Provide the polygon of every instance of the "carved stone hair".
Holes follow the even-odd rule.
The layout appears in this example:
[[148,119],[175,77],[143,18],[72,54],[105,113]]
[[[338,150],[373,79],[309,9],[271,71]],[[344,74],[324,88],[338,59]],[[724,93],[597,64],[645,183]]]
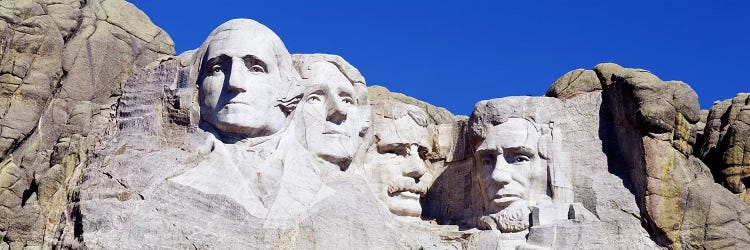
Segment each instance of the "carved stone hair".
[[[364,106],[369,104],[365,79],[358,70],[338,55],[322,54],[296,54],[292,56],[293,65],[302,78],[303,79],[308,79],[312,77],[310,67],[314,64],[320,62],[328,62],[336,66],[339,70],[349,81],[354,86],[356,103],[359,106]],[[304,92],[303,88],[298,92]],[[300,86],[304,88],[308,86]]]
[[394,120],[396,120],[406,116],[408,116],[417,124],[422,127],[427,127],[427,121],[428,121],[426,113],[421,109],[413,105],[403,103],[391,100],[380,100],[372,103],[371,104],[374,119],[375,118],[384,118]]
[[487,137],[487,128],[501,124],[512,118],[518,118],[528,120],[541,136],[537,145],[540,158],[547,161],[548,187],[554,202],[573,202],[572,188],[569,180],[567,168],[567,156],[560,151],[561,133],[555,124],[564,118],[564,105],[559,99],[547,97],[510,97],[488,100],[477,103],[469,120],[469,140],[473,150]]
[[302,94],[300,87],[301,82],[298,75],[293,66],[291,56],[280,38],[271,30],[262,24],[250,19],[233,19],[222,24],[213,30],[201,46],[192,56],[188,82],[200,85],[199,80],[205,75],[204,63],[207,55],[206,53],[210,44],[219,33],[235,30],[243,30],[252,31],[255,35],[269,37],[269,41],[273,50],[273,54],[283,85],[277,87],[282,90],[281,95],[276,97],[279,102],[279,106],[288,114],[294,107]]

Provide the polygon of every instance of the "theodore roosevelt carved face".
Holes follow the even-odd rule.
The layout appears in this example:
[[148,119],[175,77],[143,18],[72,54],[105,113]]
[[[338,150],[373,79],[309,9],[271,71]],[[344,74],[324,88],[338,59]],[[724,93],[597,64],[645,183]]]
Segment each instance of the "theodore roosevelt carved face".
[[423,111],[414,106],[396,102],[387,101],[373,104],[373,125],[375,141],[373,146],[368,150],[366,164],[374,182],[376,191],[379,197],[393,214],[406,217],[419,217],[422,212],[420,201],[427,191],[426,180],[429,176],[425,157],[428,149],[428,133],[426,121],[426,116]]

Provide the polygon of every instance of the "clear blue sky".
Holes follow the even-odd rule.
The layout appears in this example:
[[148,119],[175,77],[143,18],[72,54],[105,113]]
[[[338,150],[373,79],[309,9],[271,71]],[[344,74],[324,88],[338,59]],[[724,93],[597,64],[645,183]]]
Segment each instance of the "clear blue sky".
[[232,18],[251,18],[265,24],[280,36],[291,53],[327,53],[341,55],[361,71],[370,85],[380,85],[447,109],[456,114],[468,115],[477,101],[499,97],[519,95],[542,95],[553,81],[568,71],[578,68],[590,69],[599,62],[614,62],[626,67],[648,69],[663,80],[681,80],[689,84],[698,94],[703,109],[709,108],[714,101],[728,99],[740,92],[750,92],[750,3],[746,1],[441,1],[231,1],[224,0],[200,1],[185,0],[179,1],[131,0],[134,4],[150,16],[151,20],[170,34],[176,45],[177,53],[197,48],[214,27]]

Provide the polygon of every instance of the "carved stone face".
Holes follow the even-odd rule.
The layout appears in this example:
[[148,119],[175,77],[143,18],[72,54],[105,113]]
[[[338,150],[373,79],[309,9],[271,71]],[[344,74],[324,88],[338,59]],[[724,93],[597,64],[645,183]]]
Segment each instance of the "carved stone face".
[[329,62],[322,61],[310,65],[311,75],[309,82],[311,86],[303,97],[303,102],[299,107],[300,117],[304,133],[302,137],[302,143],[309,150],[320,157],[330,162],[340,165],[350,162],[362,141],[360,134],[364,123],[357,104],[355,89],[352,84],[339,70],[335,65]]
[[425,179],[428,178],[425,157],[428,145],[427,141],[428,135],[427,128],[416,123],[411,116],[406,115],[395,120],[381,117],[375,124],[376,150],[370,150],[367,154],[367,163],[373,176],[378,195],[392,213],[400,216],[419,217],[422,212],[420,200],[426,193]]
[[230,29],[215,34],[211,39],[203,60],[201,76],[198,80],[200,88],[200,97],[201,118],[222,131],[253,136],[261,136],[273,134],[282,128],[286,117],[282,110],[277,106],[281,91],[286,91],[283,87],[274,47],[282,42],[274,35],[250,29]]
[[522,118],[511,118],[505,122],[494,126],[487,124],[487,134],[485,139],[476,149],[475,155],[480,177],[479,182],[481,188],[484,192],[486,202],[485,207],[489,213],[496,213],[517,202],[528,203],[532,179],[537,175],[544,174],[545,170],[541,166],[543,162],[538,153],[538,145],[540,134],[532,123]]

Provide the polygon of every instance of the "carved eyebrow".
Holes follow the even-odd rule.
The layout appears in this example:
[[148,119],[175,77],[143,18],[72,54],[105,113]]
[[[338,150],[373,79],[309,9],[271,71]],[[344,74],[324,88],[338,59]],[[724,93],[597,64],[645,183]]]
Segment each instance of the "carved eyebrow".
[[525,155],[530,157],[536,155],[536,150],[530,147],[524,146],[516,146],[512,147],[506,147],[502,150],[511,152]]
[[481,154],[502,154],[502,151],[497,149],[498,148],[492,148],[484,146],[481,146],[475,150],[476,153]]
[[390,149],[403,148],[408,147],[409,144],[403,143],[389,143],[387,144],[377,144],[376,146],[380,149]]
[[352,97],[353,95],[352,91],[350,91],[350,89],[343,87],[340,86],[336,89],[338,89],[339,96],[341,96]]
[[260,65],[266,72],[269,70],[265,62],[259,58],[253,55],[246,55],[242,57],[242,58],[245,64],[246,68],[250,69],[249,68],[254,65]]
[[319,84],[314,84],[316,85],[309,86],[305,92],[305,95],[309,95],[313,94],[318,95],[324,95],[326,91],[324,90],[323,85]]
[[380,144],[376,145],[376,149],[378,153],[383,154],[388,152],[389,151],[394,151],[399,155],[406,155],[407,144],[399,143],[390,143],[388,144]]
[[[208,66],[212,66],[230,60],[230,57],[226,55],[223,54],[209,59],[208,59],[206,63]],[[205,67],[208,68],[210,67]]]

